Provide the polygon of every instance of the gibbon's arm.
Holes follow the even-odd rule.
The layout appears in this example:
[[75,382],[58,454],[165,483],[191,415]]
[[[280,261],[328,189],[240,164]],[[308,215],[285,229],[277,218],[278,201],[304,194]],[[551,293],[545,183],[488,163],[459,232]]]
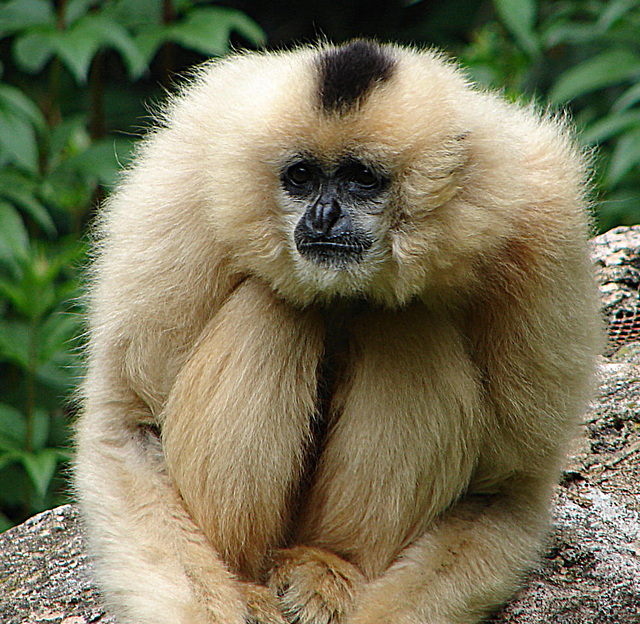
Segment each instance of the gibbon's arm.
[[[331,406],[329,434],[294,537],[294,542],[340,554],[362,571],[375,589],[379,578],[385,579],[388,567],[407,546],[420,538],[439,514],[457,500],[466,489],[475,467],[481,433],[484,427],[479,376],[464,349],[463,336],[446,314],[434,312],[417,302],[402,310],[368,309],[357,314],[350,325],[349,358],[339,379]],[[279,553],[269,581],[290,621],[313,622],[318,602],[334,614],[319,621],[333,621],[340,614],[347,614],[342,621],[351,622],[354,601],[365,605],[371,592],[359,580],[353,568],[315,552],[298,547]],[[397,584],[385,597],[388,609],[404,602],[406,589]],[[367,618],[367,611],[360,622],[404,624],[404,620]],[[415,570],[413,582],[415,592],[420,592],[424,572]],[[315,593],[309,589],[312,576],[322,577],[316,582]],[[415,618],[406,621],[423,623]]]
[[[337,391],[341,415],[328,441],[300,530],[300,540],[344,554],[372,579],[357,596],[355,611],[346,621],[350,624],[389,622],[396,624],[473,624],[511,595],[525,570],[534,562],[548,524],[549,501],[565,442],[577,417],[583,410],[593,382],[593,353],[598,342],[587,337],[598,334],[592,299],[576,300],[559,279],[540,290],[511,282],[512,291],[506,294],[498,275],[494,275],[495,292],[486,292],[487,300],[472,302],[470,318],[443,315],[414,304],[405,310],[373,314],[359,319],[353,330],[353,351],[360,355],[345,376],[349,383]],[[592,288],[588,266],[580,254],[566,250],[560,270],[568,270],[583,293]],[[575,323],[575,307],[584,311],[584,322]]]
[[192,356],[179,373],[162,418],[163,442],[168,469],[191,515],[232,571],[247,579],[257,579],[263,573],[267,551],[279,544],[290,528],[291,514],[297,503],[298,483],[305,468],[305,450],[311,438],[310,428],[316,406],[317,370],[323,349],[323,328],[318,314],[296,310],[276,299],[271,291],[261,284],[250,279],[239,286],[203,333]]
[[433,520],[465,491],[475,467],[482,427],[481,389],[477,372],[465,352],[461,334],[444,314],[431,312],[417,302],[401,311],[369,310],[356,317],[351,328],[350,358],[336,390],[332,407],[339,416],[333,421],[297,532],[296,540],[340,553],[358,566],[369,579],[381,576],[404,547],[419,536]]
[[[593,357],[599,344],[597,302],[584,249],[573,250],[566,244],[561,261],[542,267],[531,262],[524,266],[521,258],[511,267],[507,257],[492,266],[484,301],[476,301],[465,330],[467,351],[477,370],[482,372],[482,385],[485,395],[484,416],[474,427],[482,433],[474,473],[465,496],[434,521],[377,580],[372,581],[360,596],[351,624],[370,624],[374,622],[437,624],[474,624],[510,597],[527,569],[534,563],[548,526],[550,501],[566,442],[579,415],[584,411],[594,380]],[[564,286],[567,282],[557,272],[571,274],[577,292]],[[526,275],[525,271],[537,272],[538,277],[525,284],[517,281]],[[466,429],[462,425],[457,435],[464,439]],[[472,447],[463,445],[459,448],[466,454]],[[453,380],[460,376],[452,371],[448,379]],[[536,289],[536,279],[545,285]]]

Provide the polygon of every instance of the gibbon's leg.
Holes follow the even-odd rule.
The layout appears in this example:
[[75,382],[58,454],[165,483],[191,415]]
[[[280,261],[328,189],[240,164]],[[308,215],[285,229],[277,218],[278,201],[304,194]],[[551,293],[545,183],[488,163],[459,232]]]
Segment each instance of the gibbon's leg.
[[141,406],[123,401],[89,399],[78,426],[78,448],[76,460],[76,484],[87,527],[90,548],[95,557],[101,588],[120,624],[244,624],[245,608],[238,586],[200,530],[186,512],[179,495],[166,473],[159,440],[150,432],[125,426],[136,410],[142,413]]
[[254,280],[248,280],[238,287],[203,333],[192,355],[177,377],[164,412],[162,425],[163,445],[169,473],[176,484],[190,514],[231,570],[245,580],[258,582],[264,573],[265,559],[270,550],[281,545],[291,528],[291,516],[298,501],[299,482],[304,470],[316,402],[318,366],[323,352],[323,329],[321,315],[296,310],[277,299],[269,289]]
[[536,554],[546,527],[551,484],[524,478],[517,483],[515,477],[512,482],[504,484],[503,493],[474,501],[473,497],[452,507],[412,545],[405,549],[400,557],[382,577],[371,582],[360,595],[358,604],[348,624],[475,624],[508,599],[516,588],[523,572],[535,562]]
[[[338,385],[331,406],[332,417],[325,447],[319,461],[315,482],[305,503],[295,542],[337,553],[348,561],[328,564],[315,592],[306,588],[320,557],[302,551],[280,559],[286,562],[284,569],[276,567],[271,577],[285,614],[295,612],[300,622],[314,622],[306,606],[322,600],[322,594],[342,595],[344,604],[331,607],[325,604],[327,616],[321,621],[336,622],[352,610],[353,597],[360,585],[354,565],[370,580],[382,574],[407,544],[416,539],[433,519],[462,494],[471,478],[482,428],[479,384],[475,370],[464,350],[462,337],[450,321],[416,304],[403,311],[370,311],[357,316],[352,323],[348,366]],[[393,600],[404,600],[402,591]]]

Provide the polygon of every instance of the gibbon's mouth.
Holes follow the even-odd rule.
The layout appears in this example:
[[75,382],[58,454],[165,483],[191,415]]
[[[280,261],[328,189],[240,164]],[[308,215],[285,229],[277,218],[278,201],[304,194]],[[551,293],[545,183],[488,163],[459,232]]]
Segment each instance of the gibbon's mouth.
[[296,246],[300,254],[307,259],[316,263],[336,267],[343,267],[348,264],[361,262],[365,253],[371,246],[373,241],[359,237],[342,236],[327,238],[296,237]]

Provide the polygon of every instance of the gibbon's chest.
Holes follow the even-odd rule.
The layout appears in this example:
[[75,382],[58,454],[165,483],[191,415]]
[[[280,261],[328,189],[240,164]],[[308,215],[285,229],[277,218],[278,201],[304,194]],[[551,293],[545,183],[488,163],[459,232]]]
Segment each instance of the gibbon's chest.
[[352,323],[357,321],[358,313],[366,306],[363,302],[339,304],[321,311],[324,325],[324,352],[317,369],[317,387],[316,410],[311,423],[311,441],[308,453],[307,468],[306,472],[308,481],[312,480],[320,456],[324,447],[328,431],[331,425],[339,416],[339,407],[334,400],[336,391],[347,371],[352,343],[351,338],[351,329]]

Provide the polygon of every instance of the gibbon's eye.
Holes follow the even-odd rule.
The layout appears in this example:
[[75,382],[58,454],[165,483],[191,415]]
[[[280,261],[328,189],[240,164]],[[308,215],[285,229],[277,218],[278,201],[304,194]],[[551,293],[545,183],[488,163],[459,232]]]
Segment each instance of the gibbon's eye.
[[346,182],[349,192],[369,196],[383,189],[387,181],[385,177],[372,168],[359,161],[351,161],[340,168],[338,175]]
[[296,163],[288,168],[285,173],[286,178],[288,182],[297,187],[303,187],[309,184],[313,179],[313,172],[307,164],[303,163]]
[[350,179],[363,189],[372,189],[376,187],[380,184],[380,179],[373,171],[364,165],[358,164],[353,167],[350,173]]

